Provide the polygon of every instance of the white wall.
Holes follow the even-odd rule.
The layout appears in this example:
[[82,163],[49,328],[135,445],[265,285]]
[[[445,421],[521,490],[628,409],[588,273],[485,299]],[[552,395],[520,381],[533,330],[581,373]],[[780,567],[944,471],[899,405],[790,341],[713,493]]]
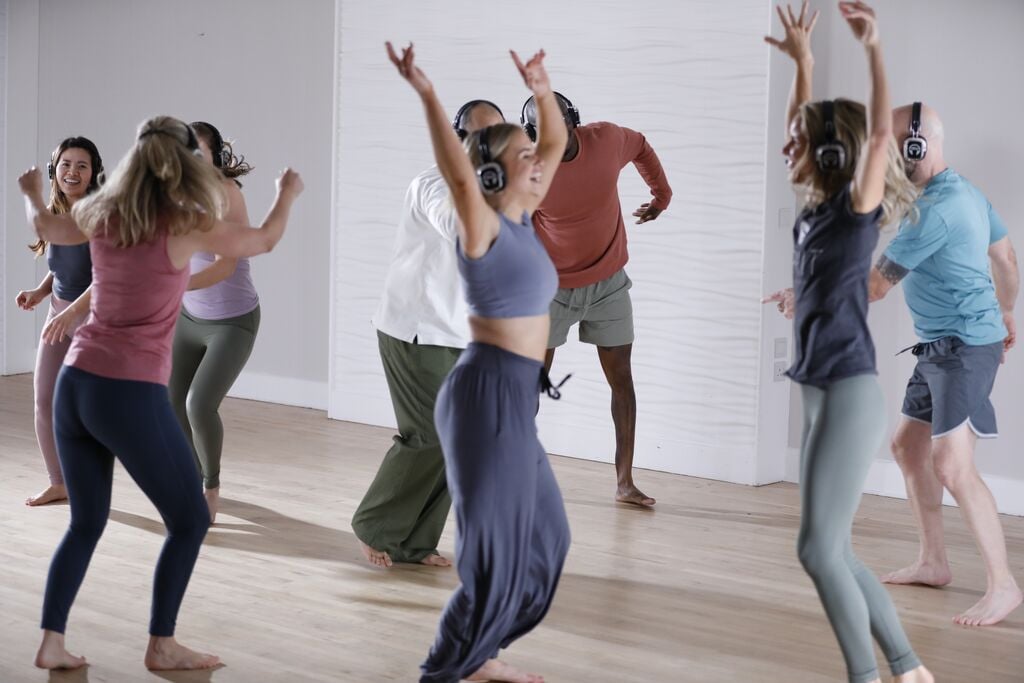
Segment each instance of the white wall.
[[[405,186],[432,158],[420,103],[384,56],[383,40],[415,41],[420,62],[450,112],[470,98],[493,99],[514,119],[528,95],[505,52],[511,46],[523,53],[544,46],[553,83],[579,107],[584,121],[609,120],[644,132],[662,160],[675,193],[671,208],[653,224],[629,227],[630,272],[636,323],[634,370],[639,404],[636,463],[640,466],[749,483],[762,480],[758,465],[759,378],[763,375],[760,334],[765,202],[765,154],[769,49],[760,41],[768,26],[769,4],[763,0],[736,2],[522,2],[496,20],[472,0],[455,0],[438,5],[339,0],[340,67],[338,85],[335,164],[337,183],[334,229],[330,416],[342,419],[392,426],[393,416],[370,322],[383,285]],[[608,391],[593,347],[572,341],[558,352],[553,375],[574,374],[559,404],[544,400],[540,416],[541,438],[550,452],[609,461],[614,450]],[[649,193],[630,166],[623,172],[619,190],[627,216]],[[775,479],[782,477],[786,430],[779,427],[773,452]],[[785,409],[776,402],[760,417],[771,424],[785,424]]]
[[[946,157],[949,164],[979,187],[1003,217],[1018,248],[1024,243],[1024,173],[1019,162],[1024,156],[1024,137],[1013,134],[1015,113],[1024,110],[1024,93],[1019,76],[1024,68],[1024,47],[1018,37],[1024,26],[1024,4],[1018,0],[980,0],[969,5],[951,0],[877,0],[877,6],[892,97],[896,106],[921,99],[937,109],[946,127]],[[1024,460],[1020,456],[1020,445],[1024,440],[1024,397],[1019,390],[1024,380],[1024,352],[1017,348],[1001,368],[992,398],[999,419],[1000,439],[979,442],[977,461],[1002,511],[1024,515]],[[827,5],[816,32],[817,77],[815,98],[849,96],[864,101],[867,96],[868,78],[864,55],[837,11]],[[908,353],[895,358],[895,353],[916,341],[911,320],[899,288],[871,307],[870,320],[877,350],[879,371],[891,417],[889,434],[895,428],[907,379],[913,371],[914,357]],[[869,491],[902,497],[904,485],[885,443],[868,481]],[[882,235],[880,251],[896,232],[891,231]],[[791,463],[789,478],[796,480],[796,472]]]
[[[253,272],[262,302],[262,324],[255,350],[233,394],[286,403],[326,408],[328,265],[334,36],[334,6],[330,0],[306,0],[300,9],[272,0],[190,0],[174,3],[97,0],[87,3],[70,0],[22,0],[12,3],[8,47],[6,196],[16,192],[11,174],[32,164],[44,166],[55,143],[67,135],[82,134],[96,141],[110,170],[132,143],[137,124],[158,113],[214,122],[257,169],[243,181],[251,219],[259,222],[273,199],[273,180],[284,165],[292,165],[302,172],[307,190],[296,206],[289,232],[273,253],[253,260]],[[4,307],[8,320],[4,335],[8,351],[4,368],[7,373],[31,370],[41,315],[33,324],[11,304],[17,289],[34,284],[44,265],[34,272],[19,200],[6,206]]]

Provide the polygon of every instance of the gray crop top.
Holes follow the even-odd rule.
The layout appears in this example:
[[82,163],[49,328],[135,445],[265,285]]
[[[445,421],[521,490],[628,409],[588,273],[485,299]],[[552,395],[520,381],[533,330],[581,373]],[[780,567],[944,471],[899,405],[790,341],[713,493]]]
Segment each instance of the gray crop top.
[[487,252],[478,259],[467,258],[457,243],[459,271],[463,279],[466,298],[470,314],[487,318],[508,318],[538,315],[547,313],[558,287],[558,275],[553,263],[533,227],[528,215],[524,212],[521,223],[515,223],[499,212],[500,228],[497,237]]

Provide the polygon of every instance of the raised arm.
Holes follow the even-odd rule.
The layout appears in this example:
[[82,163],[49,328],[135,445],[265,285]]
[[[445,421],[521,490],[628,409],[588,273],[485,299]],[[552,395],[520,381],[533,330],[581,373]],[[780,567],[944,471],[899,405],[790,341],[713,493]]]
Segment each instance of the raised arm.
[[854,211],[868,214],[880,205],[884,196],[889,147],[893,144],[893,134],[891,105],[881,49],[878,28],[874,10],[863,2],[840,2],[840,10],[858,41],[864,45],[868,61],[871,85],[867,115],[867,144],[858,164],[852,187],[851,198]]
[[487,204],[478,183],[476,172],[455,133],[429,79],[415,63],[413,45],[402,49],[401,57],[396,53],[391,43],[387,42],[386,47],[389,58],[403,78],[410,84],[420,97],[424,108],[436,162],[449,188],[456,211],[461,221],[459,235],[463,250],[469,254],[483,254],[489,247],[499,231],[498,214]]
[[543,63],[545,52],[540,50],[524,64],[513,50],[510,53],[526,85],[533,94],[538,116],[538,138],[536,148],[536,154],[542,162],[540,186],[538,195],[530,200],[524,208],[532,215],[546,195],[565,151],[568,135],[562,112],[550,84],[549,78]]
[[87,242],[88,238],[78,227],[70,214],[54,214],[47,208],[42,195],[42,175],[36,167],[32,167],[21,175],[18,180],[19,188],[25,199],[26,218],[39,238],[56,245],[75,245]]
[[195,230],[168,244],[173,264],[183,268],[194,252],[201,251],[211,252],[229,258],[237,258],[254,256],[271,251],[284,234],[292,204],[305,188],[298,172],[286,168],[276,181],[277,193],[273,204],[259,227],[252,227],[246,224],[216,220],[212,229],[205,231]]
[[1004,349],[1009,350],[1015,345],[1016,335],[1014,316],[1013,311],[1019,291],[1019,271],[1015,250],[1008,235],[991,244],[988,251],[991,261],[992,274],[998,300],[1008,332],[1008,336],[1004,342]]
[[796,66],[796,71],[790,92],[785,123],[787,141],[791,135],[790,126],[797,115],[801,106],[811,100],[814,62],[810,39],[819,14],[817,10],[808,17],[809,4],[804,0],[799,16],[795,16],[789,4],[784,11],[781,5],[775,6],[785,32],[784,40],[778,40],[770,36],[764,38],[765,42],[776,47],[793,60]]

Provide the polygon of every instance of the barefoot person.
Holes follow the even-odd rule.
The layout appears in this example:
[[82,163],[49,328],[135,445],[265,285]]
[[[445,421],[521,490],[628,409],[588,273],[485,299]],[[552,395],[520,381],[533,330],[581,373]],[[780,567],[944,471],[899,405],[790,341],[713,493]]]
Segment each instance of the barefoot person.
[[569,528],[561,495],[546,455],[538,439],[535,421],[538,391],[551,389],[543,365],[549,322],[548,310],[557,286],[557,273],[529,219],[547,192],[565,145],[566,133],[543,64],[543,50],[523,65],[513,52],[512,57],[539,104],[540,137],[536,148],[518,125],[502,124],[484,128],[467,137],[464,150],[450,127],[430,81],[415,64],[412,45],[397,55],[388,43],[389,58],[419,95],[425,110],[437,164],[448,186],[459,218],[457,257],[470,314],[471,342],[444,383],[437,399],[436,418],[457,525],[456,564],[461,582],[445,608],[434,645],[422,667],[421,683],[453,683],[464,679],[541,683],[542,677],[522,672],[496,659],[498,651],[535,628],[549,609],[569,545]]
[[874,348],[867,322],[867,280],[880,226],[899,218],[913,205],[913,186],[906,180],[893,137],[888,93],[874,11],[863,3],[841,2],[840,11],[866,50],[871,79],[870,108],[849,100],[811,102],[811,32],[818,15],[808,16],[805,2],[799,17],[777,8],[786,34],[784,40],[765,39],[795,60],[797,70],[787,112],[788,140],[784,148],[792,184],[803,192],[806,204],[794,227],[795,359],[787,374],[801,386],[804,411],[800,487],[802,509],[798,549],[799,560],[812,579],[842,651],[850,683],[880,682],[871,636],[877,639],[896,681],[933,681],[908,642],[890,597],[875,576],[852,553],[851,528],[868,470],[882,439],[885,422],[883,395],[876,377]]
[[904,476],[909,499],[919,528],[920,548],[917,561],[907,567],[883,576],[883,581],[896,584],[947,585],[952,579],[945,548],[941,507],[944,487],[953,495],[974,536],[986,567],[987,589],[982,599],[954,619],[959,625],[978,626],[999,623],[1022,602],[1022,594],[1012,574],[995,500],[973,464],[976,439],[997,436],[995,412],[989,398],[1000,362],[1015,343],[1014,305],[1018,294],[1019,279],[1016,256],[1004,224],[983,194],[945,162],[943,126],[933,108],[918,103],[895,109],[893,126],[905,156],[907,176],[923,191],[917,203],[921,220],[904,223],[871,272],[871,300],[878,300],[900,281],[920,342],[912,349],[918,363],[907,387],[900,420],[891,448]]
[[[172,370],[169,386],[170,398],[185,435],[193,449],[202,477],[211,523],[215,521],[218,508],[220,487],[220,464],[223,445],[223,425],[217,410],[247,362],[255,342],[260,322],[259,298],[250,275],[249,261],[245,258],[228,258],[207,252],[198,252],[191,257],[190,269],[191,273],[174,336]],[[226,142],[217,128],[207,122],[193,122],[192,126],[204,159],[218,170],[227,202],[224,221],[249,225],[248,212],[238,179],[251,171],[252,167],[241,157],[236,156],[230,143]]]
[[199,250],[236,258],[269,251],[282,236],[292,202],[302,189],[301,179],[288,169],[279,180],[276,200],[260,229],[219,220],[226,203],[220,174],[200,157],[193,131],[179,120],[158,116],[141,124],[135,143],[104,187],[75,206],[71,215],[52,215],[43,204],[40,172],[33,168],[19,178],[29,220],[42,240],[61,245],[90,243],[95,288],[89,319],[75,334],[58,378],[54,402],[56,442],[70,500],[70,525],[51,562],[43,605],[43,639],[34,663],[42,669],[75,668],[86,662],[65,649],[64,634],[69,612],[109,514],[115,456],[159,511],[168,535],[156,566],[146,666],[154,670],[210,668],[218,663],[218,657],[193,651],[175,642],[174,633],[177,614],[210,519],[194,459],[168,399],[172,338],[189,272],[190,257]]
[[[668,206],[673,194],[657,155],[641,133],[604,121],[580,126],[579,113],[568,99],[556,92],[568,135],[561,165],[550,190],[535,215],[536,228],[559,273],[559,289],[551,305],[551,327],[544,366],[550,371],[556,348],[566,343],[569,329],[579,322],[579,341],[597,346],[598,358],[612,393],[611,410],[615,433],[616,501],[651,507],[656,501],[635,487],[632,470],[635,444],[636,400],[631,367],[631,352],[634,339],[633,316],[629,289],[632,284],[624,269],[628,259],[626,232],[617,187],[620,170],[632,162],[649,187],[654,198],[633,212],[638,224],[656,219]],[[520,118],[528,134],[535,135],[537,128],[536,108],[532,98],[526,101]]]
[[[470,339],[466,305],[458,272],[455,247],[458,221],[441,170],[435,165],[415,177],[407,190],[383,297],[374,318],[380,354],[397,421],[399,432],[353,517],[352,528],[369,563],[384,568],[396,561],[446,567],[452,563],[437,552],[437,543],[443,531],[451,503],[446,480],[443,455],[434,423],[435,402],[439,388]],[[486,100],[472,100],[461,107],[451,124],[461,140],[476,130],[505,122],[499,107]]]
[[[74,332],[85,318],[89,309],[92,268],[88,245],[50,245],[41,238],[29,247],[38,255],[46,254],[48,273],[36,289],[18,292],[17,305],[28,312],[48,297],[51,301],[39,343],[33,379],[35,432],[49,479],[48,487],[24,501],[30,506],[39,506],[67,499],[67,493],[59,463],[53,430],[53,394],[57,377]],[[68,214],[77,201],[98,189],[103,180],[103,163],[96,145],[88,138],[77,136],[64,139],[53,152],[47,168],[50,182],[50,201],[46,209],[55,214]]]

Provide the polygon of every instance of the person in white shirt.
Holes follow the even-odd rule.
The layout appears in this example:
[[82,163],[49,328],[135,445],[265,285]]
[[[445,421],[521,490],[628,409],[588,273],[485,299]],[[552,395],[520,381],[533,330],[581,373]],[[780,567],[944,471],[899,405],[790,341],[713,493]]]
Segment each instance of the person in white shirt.
[[[442,383],[470,339],[468,315],[456,264],[457,218],[448,189],[436,165],[414,177],[406,193],[402,217],[398,226],[395,251],[386,280],[384,293],[374,318],[380,354],[400,431],[354,515],[351,524],[366,560],[383,569],[395,562],[419,563],[447,568],[452,563],[436,550],[451,505],[441,447],[434,425],[434,404]],[[473,100],[460,107],[452,126],[461,139],[476,130],[504,122],[503,114],[495,104],[485,100]]]

